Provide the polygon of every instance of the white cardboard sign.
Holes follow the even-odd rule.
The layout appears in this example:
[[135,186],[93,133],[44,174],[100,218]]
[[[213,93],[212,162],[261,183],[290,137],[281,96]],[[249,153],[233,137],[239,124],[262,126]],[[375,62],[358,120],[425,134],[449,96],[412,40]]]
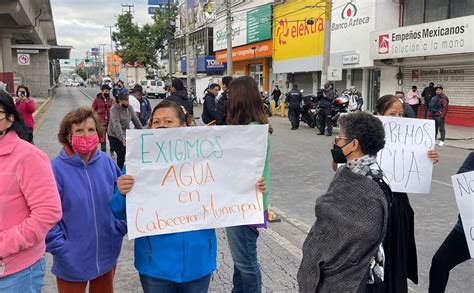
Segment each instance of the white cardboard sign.
[[472,172],[463,173],[452,176],[452,183],[458,207],[462,221],[463,227],[471,258],[474,258],[474,171],[470,171]]
[[418,193],[430,193],[433,167],[432,160],[427,156],[428,150],[433,149],[435,145],[435,125],[433,120],[404,118],[381,116],[376,116],[383,122],[385,131],[385,147],[377,154],[377,160],[393,192]]
[[127,151],[126,155],[127,173],[135,177],[134,188],[126,195],[127,217],[129,239],[146,236],[213,228],[264,223],[262,194],[256,191],[255,184],[262,175],[266,156],[268,125],[240,126],[188,127],[177,128],[137,130],[127,131]]

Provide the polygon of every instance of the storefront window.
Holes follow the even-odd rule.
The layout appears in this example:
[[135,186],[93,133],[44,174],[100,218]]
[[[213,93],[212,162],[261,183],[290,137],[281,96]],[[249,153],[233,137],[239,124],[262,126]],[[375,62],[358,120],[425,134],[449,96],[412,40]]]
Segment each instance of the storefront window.
[[259,87],[259,91],[263,91],[264,85],[264,69],[263,64],[251,64],[249,69],[250,75],[250,76],[254,78],[257,83],[258,87]]
[[423,23],[424,13],[424,1],[422,0],[405,0],[404,3],[404,26],[414,25]]
[[449,18],[449,5],[450,1],[442,0],[426,0],[425,15],[425,22],[430,22],[447,19]]
[[450,18],[466,16],[470,15],[474,15],[474,1],[470,0],[451,0],[450,17]]

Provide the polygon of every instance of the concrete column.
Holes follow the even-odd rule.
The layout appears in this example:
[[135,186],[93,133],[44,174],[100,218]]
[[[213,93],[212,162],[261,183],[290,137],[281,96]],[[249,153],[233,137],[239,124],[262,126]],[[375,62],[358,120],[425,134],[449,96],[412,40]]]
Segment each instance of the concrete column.
[[319,88],[319,84],[318,73],[317,72],[313,72],[312,74],[313,84],[313,88],[312,93],[316,94],[318,91],[320,87]]
[[368,109],[368,97],[369,91],[368,87],[369,83],[369,69],[365,68],[364,68],[362,72],[362,86],[361,93],[364,100],[364,103],[362,109],[364,110]]
[[10,93],[14,92],[13,74],[12,55],[11,41],[12,35],[10,34],[0,34],[0,41],[1,44],[0,49],[1,56],[0,69],[0,80],[4,83],[8,84]]

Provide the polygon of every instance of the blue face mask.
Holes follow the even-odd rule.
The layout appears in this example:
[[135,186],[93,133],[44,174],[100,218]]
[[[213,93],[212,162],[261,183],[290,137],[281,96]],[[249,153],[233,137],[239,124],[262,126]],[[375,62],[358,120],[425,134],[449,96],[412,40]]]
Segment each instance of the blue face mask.
[[347,163],[347,156],[348,156],[353,152],[351,151],[346,157],[343,152],[343,148],[352,142],[353,141],[348,142],[348,143],[341,147],[336,144],[333,145],[333,149],[331,149],[331,154],[333,158],[333,161],[338,164],[343,164]]

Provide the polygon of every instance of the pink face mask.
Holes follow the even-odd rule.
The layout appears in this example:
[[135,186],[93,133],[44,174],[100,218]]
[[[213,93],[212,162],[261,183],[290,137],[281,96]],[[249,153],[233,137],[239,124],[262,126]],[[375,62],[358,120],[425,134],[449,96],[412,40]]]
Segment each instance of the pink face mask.
[[95,134],[87,135],[88,136],[82,135],[72,135],[71,142],[72,147],[76,153],[82,156],[86,156],[95,151],[99,142],[99,138],[97,133],[93,133]]

